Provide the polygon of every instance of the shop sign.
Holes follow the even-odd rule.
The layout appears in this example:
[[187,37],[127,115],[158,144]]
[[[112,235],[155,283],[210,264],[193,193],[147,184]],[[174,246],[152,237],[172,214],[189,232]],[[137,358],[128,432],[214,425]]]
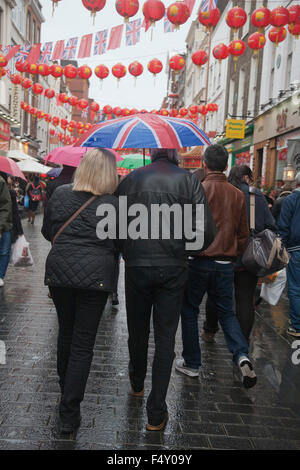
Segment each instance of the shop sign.
[[245,135],[246,120],[241,120],[229,119],[231,120],[227,120],[226,133],[226,138],[240,139],[244,139]]
[[246,148],[247,147],[251,147],[253,144],[253,135],[251,135],[243,139],[242,139],[232,143],[233,149],[233,151],[235,151]]

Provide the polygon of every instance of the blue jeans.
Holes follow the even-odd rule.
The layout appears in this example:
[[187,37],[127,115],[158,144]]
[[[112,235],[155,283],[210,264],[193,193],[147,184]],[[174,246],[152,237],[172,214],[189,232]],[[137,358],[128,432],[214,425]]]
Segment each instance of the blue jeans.
[[11,232],[3,232],[0,241],[0,279],[4,279],[10,259],[11,243]]
[[197,258],[190,261],[189,278],[185,292],[181,315],[182,324],[183,356],[186,366],[191,368],[198,369],[201,365],[201,353],[199,341],[198,322],[199,307],[206,292],[215,300],[215,306],[219,321],[224,333],[225,338],[228,348],[233,355],[233,360],[236,365],[241,356],[248,356],[249,350],[233,308],[233,298],[234,270],[232,264],[218,264],[212,260]]
[[290,304],[290,319],[293,327],[300,333],[300,251],[291,252],[291,256],[287,271],[288,287],[288,293]]

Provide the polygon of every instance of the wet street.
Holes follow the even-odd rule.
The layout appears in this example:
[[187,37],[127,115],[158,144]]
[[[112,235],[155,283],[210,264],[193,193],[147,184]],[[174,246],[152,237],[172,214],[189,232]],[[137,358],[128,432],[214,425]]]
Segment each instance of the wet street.
[[[82,408],[82,423],[76,435],[60,435],[57,424],[59,389],[56,373],[56,348],[57,326],[56,312],[43,284],[44,263],[50,245],[40,235],[41,215],[34,226],[28,226],[26,219],[23,223],[36,265],[31,268],[9,268],[4,289],[0,289],[0,347],[6,345],[6,363],[0,364],[0,450],[9,449],[63,450],[84,449],[222,449],[300,449],[300,365],[292,365],[292,339],[285,334],[288,322],[288,302],[284,295],[277,307],[270,308],[264,303],[259,306],[253,338],[252,355],[258,379],[258,385],[248,392],[233,378],[231,357],[225,345],[222,332],[217,333],[215,344],[202,344],[203,366],[199,379],[193,379],[182,375],[173,370],[167,399],[169,411],[169,421],[163,433],[150,433],[145,430],[146,420],[145,399],[131,398],[127,369],[128,362],[126,321],[122,263],[119,289],[120,305],[117,312],[106,309],[99,328],[92,367]],[[145,386],[146,397],[150,390],[151,366],[153,354],[153,336],[151,336],[148,376]],[[177,334],[176,355],[181,354],[181,334],[179,329]],[[200,316],[199,320],[202,327],[204,316]]]

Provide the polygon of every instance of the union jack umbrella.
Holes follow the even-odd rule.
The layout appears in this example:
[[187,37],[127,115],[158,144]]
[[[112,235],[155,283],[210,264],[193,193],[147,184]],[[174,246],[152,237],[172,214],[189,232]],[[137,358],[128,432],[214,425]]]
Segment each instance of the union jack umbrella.
[[91,128],[75,145],[78,146],[117,149],[122,148],[162,148],[171,149],[194,146],[210,145],[211,143],[207,135],[196,125],[191,121],[183,119],[162,116],[148,113],[150,114],[138,114],[106,121],[100,124],[95,124]]
[[134,45],[139,42],[140,42],[140,37],[142,24],[141,19],[138,19],[127,23],[126,28],[126,46],[129,46]]
[[206,11],[210,11],[216,8],[217,6],[218,0],[204,0],[201,5],[200,8],[200,10],[204,12]]
[[44,44],[39,61],[40,64],[45,64],[50,62],[53,49],[53,42],[48,42]]
[[76,37],[68,40],[63,53],[62,59],[65,60],[71,60],[75,58],[76,54],[78,41],[78,37]]
[[106,53],[108,34],[108,29],[106,29],[96,33],[95,38],[94,51],[94,55],[100,55]]

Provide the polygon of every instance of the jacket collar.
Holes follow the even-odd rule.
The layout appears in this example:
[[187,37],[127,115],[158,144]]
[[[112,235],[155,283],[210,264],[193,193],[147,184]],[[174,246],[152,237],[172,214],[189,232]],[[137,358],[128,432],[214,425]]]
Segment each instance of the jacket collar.
[[205,178],[205,181],[220,181],[227,182],[227,178],[225,174],[223,173],[216,172],[212,172],[212,173],[207,174]]

